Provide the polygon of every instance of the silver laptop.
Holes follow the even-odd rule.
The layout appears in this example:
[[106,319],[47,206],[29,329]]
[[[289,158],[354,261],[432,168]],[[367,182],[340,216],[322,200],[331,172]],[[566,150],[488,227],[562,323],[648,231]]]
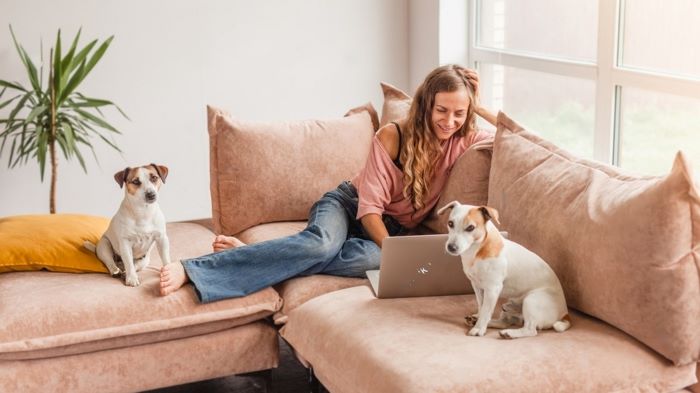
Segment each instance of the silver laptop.
[[381,264],[379,270],[370,270],[366,273],[377,298],[390,298],[451,295],[473,293],[471,286],[463,271],[460,257],[448,254],[445,249],[445,245],[448,235],[444,234],[433,235],[388,237],[384,240],[381,252]]

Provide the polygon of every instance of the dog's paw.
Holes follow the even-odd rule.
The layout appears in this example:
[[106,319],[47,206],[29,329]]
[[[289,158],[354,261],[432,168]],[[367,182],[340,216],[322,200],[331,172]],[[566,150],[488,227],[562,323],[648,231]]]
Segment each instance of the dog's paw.
[[510,331],[508,330],[500,330],[499,333],[500,337],[504,339],[512,339],[514,338],[510,335]]
[[470,336],[484,336],[485,332],[486,332],[486,328],[472,327],[467,334]]
[[474,327],[478,319],[478,316],[476,315],[470,315],[465,317],[465,324],[469,327]]
[[136,287],[140,285],[140,283],[138,277],[139,276],[134,275],[133,276],[127,277],[126,277],[125,281],[125,285],[133,287]]

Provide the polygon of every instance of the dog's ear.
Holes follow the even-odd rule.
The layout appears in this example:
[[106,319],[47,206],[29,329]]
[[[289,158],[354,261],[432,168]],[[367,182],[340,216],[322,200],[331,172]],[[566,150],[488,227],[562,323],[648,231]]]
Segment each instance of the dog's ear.
[[483,216],[486,222],[490,219],[491,219],[495,222],[500,225],[498,211],[495,209],[491,207],[485,206],[480,206],[479,209]]
[[122,189],[125,182],[129,172],[131,169],[130,167],[126,167],[125,169],[116,173],[115,172],[114,178],[115,180],[119,185]]
[[443,213],[449,209],[451,209],[459,205],[459,202],[457,201],[453,201],[438,210],[437,213],[438,215],[442,215]]
[[149,164],[155,169],[164,184],[166,182],[165,181],[169,171],[167,167],[162,165],[158,165],[153,163]]

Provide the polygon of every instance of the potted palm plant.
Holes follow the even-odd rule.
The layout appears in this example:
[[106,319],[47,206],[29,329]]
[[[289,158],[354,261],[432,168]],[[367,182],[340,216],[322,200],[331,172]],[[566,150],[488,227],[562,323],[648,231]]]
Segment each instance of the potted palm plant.
[[39,166],[41,179],[43,183],[47,156],[51,167],[50,213],[54,214],[56,210],[57,144],[67,161],[77,158],[83,170],[87,171],[81,147],[89,147],[97,161],[91,139],[97,137],[116,150],[120,151],[111,136],[121,133],[106,121],[102,109],[113,106],[125,117],[123,110],[109,100],[90,98],[76,90],[103,56],[112,41],[113,36],[100,43],[96,39],[79,49],[78,44],[81,32],[77,33],[68,50],[63,54],[60,29],[57,34],[55,45],[49,52],[48,77],[44,85],[44,75],[43,52],[39,71],[23,47],[18,42],[10,25],[10,31],[18,54],[26,72],[29,85],[0,79],[0,115],[5,114],[0,120],[0,157],[5,148],[9,147],[8,167],[12,168],[20,164],[25,164],[31,159],[37,159]]

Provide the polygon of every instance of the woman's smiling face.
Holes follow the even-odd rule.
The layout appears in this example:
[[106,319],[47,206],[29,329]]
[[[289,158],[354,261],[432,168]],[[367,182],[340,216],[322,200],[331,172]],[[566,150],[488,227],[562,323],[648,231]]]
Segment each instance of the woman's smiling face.
[[435,94],[435,98],[431,116],[431,125],[432,131],[441,142],[448,139],[456,132],[460,130],[465,123],[470,103],[470,99],[466,89],[462,88],[452,92],[440,92]]

